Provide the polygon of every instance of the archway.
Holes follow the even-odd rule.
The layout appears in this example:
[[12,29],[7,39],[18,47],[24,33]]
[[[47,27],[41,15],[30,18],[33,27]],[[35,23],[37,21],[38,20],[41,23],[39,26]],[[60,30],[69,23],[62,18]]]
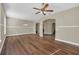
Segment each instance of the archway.
[[55,19],[48,19],[44,21],[43,22],[43,36],[47,38],[50,38],[55,39],[55,35],[56,29],[55,30],[56,24],[56,23]]

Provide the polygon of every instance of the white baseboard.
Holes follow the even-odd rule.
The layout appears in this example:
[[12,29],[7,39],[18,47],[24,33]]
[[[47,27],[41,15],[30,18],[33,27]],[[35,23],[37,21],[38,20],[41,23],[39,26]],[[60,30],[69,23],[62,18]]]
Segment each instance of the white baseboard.
[[22,33],[18,34],[11,34],[6,36],[13,36],[20,35],[31,34],[36,34],[34,33]]
[[78,43],[67,41],[60,39],[55,39],[55,40],[63,42],[74,45],[79,46],[79,43]]
[[0,55],[2,50],[6,37],[7,36],[5,36],[1,45],[0,50]]

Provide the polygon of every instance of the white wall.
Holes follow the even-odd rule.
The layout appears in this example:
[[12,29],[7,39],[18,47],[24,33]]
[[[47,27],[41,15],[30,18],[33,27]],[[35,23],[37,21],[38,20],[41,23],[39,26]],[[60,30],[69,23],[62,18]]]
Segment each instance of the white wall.
[[0,5],[0,43],[1,41],[1,3]]
[[76,8],[73,8],[69,10],[58,13],[53,15],[53,16],[51,17],[56,19],[56,39],[58,39],[71,42],[78,43],[79,43],[79,7],[74,7]]
[[[30,34],[33,34],[31,33],[35,34],[35,33],[36,29],[35,31],[36,27],[35,29],[36,26],[34,22],[25,20],[21,20],[12,18],[7,18],[7,34],[8,36],[15,35]],[[27,25],[24,25],[25,24]]]
[[4,42],[6,35],[4,32],[4,21],[5,13],[1,3],[0,4],[0,54],[4,43]]

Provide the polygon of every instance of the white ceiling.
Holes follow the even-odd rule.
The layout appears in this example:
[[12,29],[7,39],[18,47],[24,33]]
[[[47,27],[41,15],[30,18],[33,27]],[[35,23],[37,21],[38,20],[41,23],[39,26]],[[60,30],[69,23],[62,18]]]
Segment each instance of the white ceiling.
[[[5,3],[4,5],[6,13],[8,17],[19,18],[20,19],[33,21],[37,21],[41,18],[45,16],[42,14],[41,13],[36,15],[35,12],[36,14],[37,10],[34,10],[33,7],[41,8],[42,4],[41,6],[41,3]],[[67,10],[73,7],[79,6],[79,4],[77,3],[50,3],[48,9],[53,9],[54,11],[55,12],[47,13],[46,13],[48,16],[61,11]]]

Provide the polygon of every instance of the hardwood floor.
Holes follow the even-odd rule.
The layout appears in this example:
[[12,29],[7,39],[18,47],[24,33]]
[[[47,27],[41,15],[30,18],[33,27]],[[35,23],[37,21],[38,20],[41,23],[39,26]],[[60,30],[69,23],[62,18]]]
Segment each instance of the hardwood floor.
[[79,55],[79,47],[77,46],[76,46],[69,44],[57,41],[51,38],[44,37],[42,38],[37,35],[29,34],[27,35],[23,35],[15,36],[11,36],[7,37],[5,43],[1,54],[4,55]]

